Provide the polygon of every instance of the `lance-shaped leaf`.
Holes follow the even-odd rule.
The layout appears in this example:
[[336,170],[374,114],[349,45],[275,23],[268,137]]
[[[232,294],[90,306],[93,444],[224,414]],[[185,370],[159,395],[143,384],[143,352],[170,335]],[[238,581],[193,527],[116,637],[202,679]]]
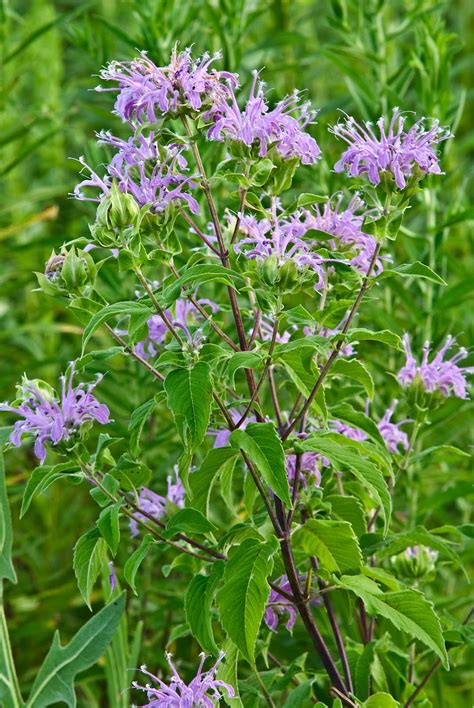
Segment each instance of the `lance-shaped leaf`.
[[270,589],[266,579],[273,569],[273,562],[272,558],[278,547],[277,539],[273,537],[268,541],[264,543],[252,538],[245,540],[234,553],[226,565],[224,577],[224,583],[217,595],[218,606],[222,625],[224,629],[240,650],[243,655],[251,664],[255,664],[255,645],[257,636],[263,616]]
[[167,376],[164,385],[167,395],[168,405],[173,414],[179,433],[185,445],[192,451],[196,449],[203,439],[208,427],[212,397],[212,385],[209,365],[203,362],[199,362],[191,368],[182,368],[171,371]]
[[[20,688],[16,672],[13,658],[8,630],[7,621],[3,606],[0,602],[0,705],[4,708],[22,708],[24,705],[21,695]],[[0,579],[0,586],[2,581]]]
[[391,498],[382,472],[372,461],[367,459],[349,446],[342,444],[338,444],[336,435],[312,434],[298,445],[304,450],[319,452],[329,459],[332,465],[339,469],[348,468],[353,475],[370,491],[381,508],[381,513],[384,520],[386,531],[391,512]]
[[215,448],[210,450],[200,467],[189,476],[189,485],[191,496],[192,506],[208,517],[210,496],[214,485],[218,476],[233,468],[239,452],[235,449],[230,447]]
[[113,316],[142,315],[144,319],[151,316],[153,312],[151,308],[143,302],[135,301],[124,301],[105,306],[92,316],[83,333],[82,348],[83,353],[89,340],[96,329]]
[[287,505],[291,507],[291,502],[283,448],[273,424],[269,423],[252,423],[247,426],[246,430],[235,430],[230,437],[230,442],[232,446],[239,448],[245,452],[256,466],[258,471],[277,496]]
[[214,639],[212,624],[211,608],[215,593],[224,571],[224,566],[223,562],[219,561],[212,565],[211,573],[207,576],[199,574],[194,576],[189,585],[185,598],[185,606],[186,618],[192,633],[195,637],[204,651],[211,653],[216,655],[219,651]]
[[11,522],[11,518],[8,500],[5,479],[4,464],[2,451],[0,448],[0,584],[3,579],[7,579],[13,583],[17,582],[16,574],[12,562],[12,544],[13,538]]
[[35,679],[27,703],[27,708],[42,708],[57,703],[64,702],[71,708],[75,708],[77,703],[74,687],[74,680],[76,675],[93,665],[103,654],[111,640],[120,620],[125,604],[125,594],[121,596],[106,606],[83,626],[74,636],[66,646],[61,646],[58,632],[55,633],[51,647]]
[[447,669],[449,665],[440,623],[432,605],[422,593],[416,590],[410,589],[392,592],[383,592],[375,582],[364,576],[343,576],[340,580],[334,578],[336,584],[350,591],[363,600],[368,613],[372,615],[378,615],[386,618],[399,630],[406,632],[410,638],[415,638],[431,649],[441,660]]
[[74,548],[73,561],[73,565],[79,590],[89,609],[91,609],[90,598],[93,587],[98,577],[102,565],[106,557],[106,545],[105,541],[102,537],[98,528],[93,528],[79,538]]
[[363,386],[369,398],[372,399],[374,394],[374,382],[370,373],[364,364],[356,359],[349,360],[340,358],[336,361],[331,370],[332,375],[341,375],[356,381]]
[[320,567],[330,572],[343,573],[358,570],[362,563],[362,555],[357,538],[350,523],[343,521],[336,521],[324,519],[309,519],[304,525],[293,534],[293,544],[295,548],[300,548],[309,555],[317,557]]

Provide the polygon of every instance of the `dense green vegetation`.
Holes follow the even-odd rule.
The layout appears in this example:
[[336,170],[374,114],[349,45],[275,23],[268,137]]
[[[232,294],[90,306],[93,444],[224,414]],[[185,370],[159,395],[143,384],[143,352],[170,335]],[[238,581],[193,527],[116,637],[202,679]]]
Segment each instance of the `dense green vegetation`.
[[[341,187],[340,177],[330,171],[342,148],[326,128],[337,121],[339,109],[371,121],[395,107],[438,119],[456,135],[443,146],[442,177],[428,177],[426,188],[414,201],[391,253],[395,265],[422,261],[446,280],[446,287],[424,280],[390,278],[370,293],[357,326],[411,334],[419,351],[426,338],[438,344],[451,332],[462,346],[469,347],[472,333],[472,151],[474,147],[472,73],[473,52],[467,30],[474,20],[471,3],[428,0],[294,0],[100,0],[94,1],[13,0],[3,2],[3,67],[0,239],[0,400],[12,400],[22,373],[54,383],[69,362],[79,356],[84,321],[60,301],[38,291],[34,271],[42,271],[51,252],[65,242],[88,235],[92,209],[68,196],[78,181],[79,164],[72,159],[83,154],[92,166],[105,159],[95,142],[94,131],[123,132],[119,119],[111,116],[111,95],[92,92],[100,66],[113,59],[126,60],[144,48],[157,64],[167,63],[173,44],[194,45],[196,54],[223,49],[223,68],[240,73],[249,83],[251,69],[263,67],[272,102],[299,87],[320,111],[312,132],[324,152],[324,162],[296,173],[291,195],[307,192],[329,195]],[[56,483],[34,499],[27,514],[19,520],[22,495],[36,462],[30,445],[5,454],[6,479],[13,520],[13,560],[19,582],[4,586],[4,606],[22,694],[27,696],[58,627],[64,643],[91,617],[78,588],[73,569],[72,550],[78,538],[95,523],[98,509],[85,487]],[[448,641],[451,670],[439,669],[429,683],[420,706],[461,708],[472,703],[472,640],[458,628],[474,602],[466,575],[472,567],[472,470],[468,459],[447,448],[420,459],[395,491],[393,529],[398,532],[407,521],[433,529],[445,526],[444,537],[452,541],[466,572],[442,554],[433,574],[422,588],[435,607]],[[141,567],[137,576],[138,597],[130,591],[119,638],[105,658],[76,678],[78,706],[129,706],[129,695],[119,692],[133,680],[128,669],[145,663],[153,670],[166,667],[163,651],[171,649],[191,678],[201,650],[186,628],[182,596],[191,576],[188,568],[164,581],[174,554],[160,547]],[[119,355],[95,362],[89,371],[106,373],[99,396],[111,409],[110,435],[127,437],[130,413],[156,393],[148,377],[135,363]],[[418,438],[418,452],[442,445],[466,449],[473,443],[470,401],[451,398],[430,414],[430,423]],[[178,457],[172,415],[161,407],[144,431],[142,460],[151,467],[158,489]],[[378,344],[360,346],[376,384],[375,408],[379,417],[398,390],[393,376],[404,362],[401,353]],[[303,628],[297,625],[293,637],[284,632],[272,638],[271,653],[286,665],[309,649]],[[102,291],[110,301],[132,299],[134,283],[108,264],[101,272]],[[379,656],[371,670],[379,689],[397,695],[400,665],[392,654],[385,663]],[[258,706],[258,686],[246,662],[241,662],[240,675],[244,706]],[[115,564],[122,585],[121,569],[139,543],[124,531]],[[352,605],[337,604],[350,644],[358,641],[358,627],[351,621]],[[97,613],[108,593],[106,566],[90,600]],[[104,330],[96,331],[90,349],[104,349],[112,344]],[[421,680],[435,658],[428,650],[417,668]],[[222,186],[218,197],[224,206],[227,195]],[[310,656],[306,664],[314,668],[318,660]],[[219,161],[210,148],[208,162]],[[265,662],[260,656],[259,669],[265,674]]]

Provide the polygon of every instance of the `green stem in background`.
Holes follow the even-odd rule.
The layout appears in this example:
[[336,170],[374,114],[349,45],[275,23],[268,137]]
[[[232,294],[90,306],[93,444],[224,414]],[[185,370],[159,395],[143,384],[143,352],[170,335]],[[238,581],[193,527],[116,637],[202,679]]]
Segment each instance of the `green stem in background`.
[[272,708],[276,708],[276,704],[274,702],[263,681],[256,667],[254,667],[254,671],[256,678],[261,690],[267,704]]
[[3,600],[3,583],[0,579],[0,666],[6,674],[1,675],[2,683],[7,685],[7,689],[3,688],[2,693],[3,697],[11,699],[11,708],[20,708],[24,705],[20,690],[20,688],[13,657],[4,607]]
[[[429,247],[429,255],[428,264],[431,269],[435,271],[436,263],[436,235],[435,231],[436,221],[436,193],[434,188],[425,188],[423,192],[427,216],[427,231],[429,235],[428,239]],[[426,286],[426,302],[425,306],[426,310],[425,340],[429,342],[432,338],[433,311],[434,285],[431,281],[427,281]]]
[[173,325],[169,320],[165,312],[159,303],[152,289],[149,285],[139,266],[135,266],[134,271],[139,281],[149,296],[156,311],[162,319],[165,325],[182,349],[183,345],[183,341]]
[[[414,691],[405,703],[403,708],[409,708],[414,702],[419,694],[426,685],[435,672],[439,669],[442,664],[442,660],[437,659],[430,668],[427,673],[424,677],[420,682]],[[470,620],[474,613],[474,607],[472,607],[468,613],[462,624],[464,626],[468,624]]]

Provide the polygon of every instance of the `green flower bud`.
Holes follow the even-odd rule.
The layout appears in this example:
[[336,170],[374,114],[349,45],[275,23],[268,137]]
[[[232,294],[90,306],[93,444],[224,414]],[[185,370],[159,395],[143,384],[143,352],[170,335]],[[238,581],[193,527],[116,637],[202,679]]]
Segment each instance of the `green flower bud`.
[[433,573],[436,568],[436,563],[438,556],[437,552],[428,547],[420,546],[407,547],[404,551],[390,558],[390,562],[393,567],[401,577],[417,579],[425,577]]
[[16,386],[17,394],[16,404],[20,404],[29,400],[32,396],[32,389],[37,390],[44,399],[49,402],[56,398],[56,393],[53,387],[46,382],[40,379],[29,379],[24,373],[21,380],[21,383]]
[[69,250],[63,249],[59,255],[53,251],[45,267],[44,274],[37,273],[38,280],[42,290],[51,295],[61,294],[66,295],[82,295],[94,284],[97,271],[94,261],[89,254],[81,250],[76,250],[74,246]]
[[121,192],[116,182],[114,182],[108,195],[102,199],[97,209],[96,216],[96,222],[90,228],[93,239],[103,247],[108,248],[119,246],[124,242],[124,232],[134,228],[138,221],[140,216],[140,208],[132,195]]

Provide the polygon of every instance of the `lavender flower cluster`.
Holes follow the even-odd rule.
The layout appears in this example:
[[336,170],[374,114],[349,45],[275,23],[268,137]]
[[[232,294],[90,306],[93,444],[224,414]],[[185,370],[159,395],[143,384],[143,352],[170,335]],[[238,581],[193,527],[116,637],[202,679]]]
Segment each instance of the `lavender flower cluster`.
[[50,387],[27,380],[21,388],[21,401],[18,406],[7,404],[0,404],[0,411],[9,411],[21,417],[14,425],[10,440],[15,447],[19,447],[25,434],[35,437],[34,452],[42,465],[46,457],[46,442],[56,445],[62,441],[68,441],[87,422],[95,420],[101,424],[108,424],[110,415],[108,407],[96,399],[92,392],[103,377],[98,375],[95,383],[73,386],[74,367],[72,363],[69,375],[61,377],[61,394],[60,399]]

